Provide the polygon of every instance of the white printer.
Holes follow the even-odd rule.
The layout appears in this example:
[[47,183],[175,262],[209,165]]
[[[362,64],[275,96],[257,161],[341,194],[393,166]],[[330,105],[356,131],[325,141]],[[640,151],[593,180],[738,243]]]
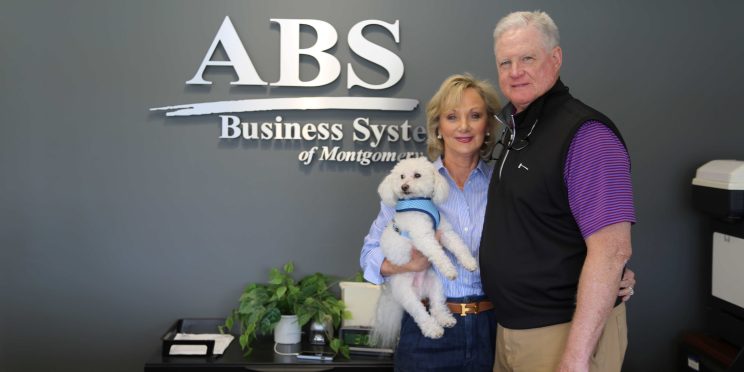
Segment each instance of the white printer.
[[[711,265],[710,280],[710,295],[707,302],[707,319],[710,330],[735,345],[744,346],[744,284],[744,221],[744,161],[732,160],[713,160],[699,167],[692,182],[692,191],[693,206],[711,216],[711,248],[706,248]],[[740,348],[731,370],[744,370],[744,348]]]
[[711,215],[716,218],[735,219],[744,217],[744,161],[732,160],[713,160],[698,168],[695,177],[692,181],[693,189],[693,203],[695,207]]

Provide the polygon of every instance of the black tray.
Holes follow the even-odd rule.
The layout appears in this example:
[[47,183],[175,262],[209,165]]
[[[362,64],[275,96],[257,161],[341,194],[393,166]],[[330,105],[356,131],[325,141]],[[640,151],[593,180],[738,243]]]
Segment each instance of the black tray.
[[[176,333],[209,333],[213,334],[219,332],[219,326],[224,325],[225,318],[194,318],[192,319],[179,319],[170,327],[162,337],[162,356],[166,357],[170,356],[170,350],[172,345],[202,345],[207,347],[207,352],[203,355],[192,355],[198,357],[218,357],[221,355],[215,355],[214,350],[215,340],[175,340]],[[177,355],[180,357],[190,355]]]

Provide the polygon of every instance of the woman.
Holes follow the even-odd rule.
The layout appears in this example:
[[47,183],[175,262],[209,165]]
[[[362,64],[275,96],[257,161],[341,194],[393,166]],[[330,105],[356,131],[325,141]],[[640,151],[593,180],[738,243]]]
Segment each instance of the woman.
[[[449,183],[450,189],[447,200],[437,207],[470,248],[473,255],[478,256],[489,182],[493,169],[487,163],[497,138],[495,114],[500,110],[499,101],[492,86],[467,74],[451,76],[445,80],[427,106],[428,156]],[[448,280],[438,273],[443,284],[450,308],[456,311],[457,324],[452,328],[448,328],[441,339],[431,339],[424,337],[410,316],[406,313],[402,321],[400,338],[395,355],[395,371],[453,370],[464,371],[491,371],[494,357],[496,321],[491,303],[486,299],[482,290],[479,271],[470,272],[459,266],[456,280]],[[381,209],[364,241],[360,259],[365,279],[380,285],[386,276],[401,272],[422,271],[430,268],[427,259],[415,250],[409,263],[402,266],[393,265],[384,258],[379,248],[379,237],[394,214],[394,209],[381,203]],[[630,297],[630,289],[634,283],[633,273],[629,272],[621,283],[620,295],[626,300]]]

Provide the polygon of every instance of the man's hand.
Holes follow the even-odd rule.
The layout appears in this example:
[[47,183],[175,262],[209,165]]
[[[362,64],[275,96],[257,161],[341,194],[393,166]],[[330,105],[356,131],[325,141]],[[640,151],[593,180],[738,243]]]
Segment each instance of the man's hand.
[[634,293],[634,287],[636,283],[635,273],[629,268],[625,270],[624,274],[620,283],[620,290],[618,294],[619,297],[622,297],[622,301],[626,303]]

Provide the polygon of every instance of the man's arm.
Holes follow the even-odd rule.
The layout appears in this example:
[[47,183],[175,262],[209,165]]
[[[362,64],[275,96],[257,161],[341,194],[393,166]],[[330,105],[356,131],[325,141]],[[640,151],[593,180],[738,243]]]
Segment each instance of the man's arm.
[[587,255],[579,280],[576,309],[561,362],[557,371],[588,371],[590,359],[594,351],[608,317],[613,308],[617,295],[623,268],[632,253],[630,227],[630,222],[620,222],[605,227],[586,237]]

